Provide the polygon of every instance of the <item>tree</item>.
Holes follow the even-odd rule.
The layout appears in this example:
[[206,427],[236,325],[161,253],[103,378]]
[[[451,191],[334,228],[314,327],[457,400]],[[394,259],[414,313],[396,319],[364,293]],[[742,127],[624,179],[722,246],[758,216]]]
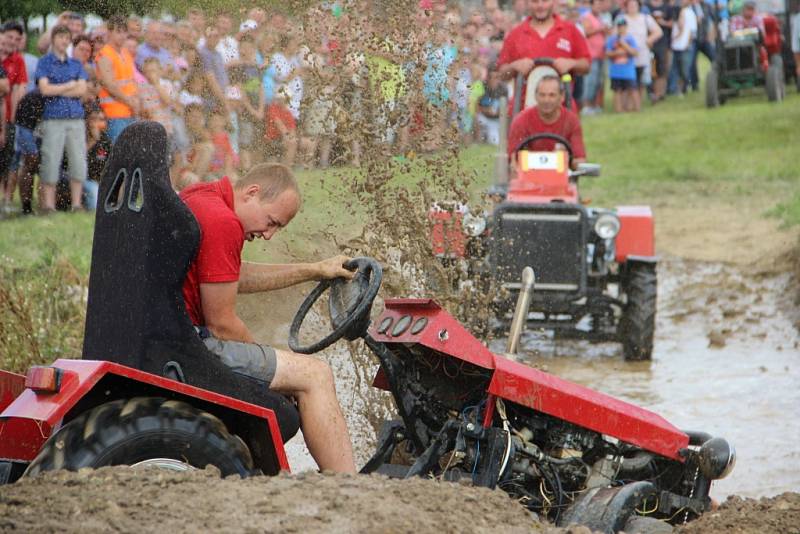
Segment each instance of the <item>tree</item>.
[[56,0],[63,10],[70,10],[82,13],[93,13],[106,20],[113,15],[127,16],[134,13],[142,15],[148,13],[159,11],[163,3],[162,0],[102,0],[98,2],[97,0]]
[[16,0],[14,1],[0,1],[0,20],[4,21],[11,20],[21,20],[27,32],[29,18],[37,16],[45,16],[48,14],[59,10],[59,4],[58,0]]

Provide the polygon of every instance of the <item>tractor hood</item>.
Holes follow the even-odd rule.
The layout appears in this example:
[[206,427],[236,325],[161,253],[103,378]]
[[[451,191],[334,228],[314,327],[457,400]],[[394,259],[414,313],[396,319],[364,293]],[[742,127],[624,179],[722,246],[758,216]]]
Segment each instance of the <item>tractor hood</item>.
[[[493,371],[487,389],[490,394],[642,448],[665,457],[683,462],[682,450],[689,446],[689,436],[657,414],[642,408],[509,359],[491,352],[432,299],[390,299],[385,302],[385,310],[373,324],[369,333],[374,340],[390,347],[394,344],[415,345]],[[380,370],[374,385],[388,389]]]

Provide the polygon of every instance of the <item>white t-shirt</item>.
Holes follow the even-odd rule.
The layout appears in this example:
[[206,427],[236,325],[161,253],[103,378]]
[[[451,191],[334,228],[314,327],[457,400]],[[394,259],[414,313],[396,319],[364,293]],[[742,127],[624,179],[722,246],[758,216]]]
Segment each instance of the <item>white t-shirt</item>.
[[304,84],[302,78],[294,75],[295,71],[299,69],[302,63],[300,54],[289,57],[279,52],[273,55],[270,62],[276,71],[277,91],[281,91],[286,97],[288,101],[287,106],[292,114],[297,119],[300,115],[300,105],[302,100]]
[[684,51],[688,49],[692,38],[697,32],[697,18],[692,7],[688,6],[681,9],[679,19],[683,21],[683,26],[682,30],[676,25],[673,27],[671,39],[672,39],[671,46],[672,50],[677,51]]
[[634,59],[635,67],[645,67],[650,62],[650,49],[647,44],[647,36],[658,30],[658,24],[651,15],[639,13],[635,16],[625,15],[628,25],[628,34],[632,36],[637,46],[637,54]]

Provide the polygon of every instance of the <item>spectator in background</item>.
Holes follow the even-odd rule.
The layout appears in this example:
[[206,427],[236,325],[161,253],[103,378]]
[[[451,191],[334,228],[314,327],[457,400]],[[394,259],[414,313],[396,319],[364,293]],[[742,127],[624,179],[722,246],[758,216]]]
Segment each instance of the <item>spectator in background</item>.
[[662,100],[666,93],[667,79],[671,58],[670,44],[673,24],[678,17],[679,9],[675,9],[670,0],[650,0],[648,8],[654,19],[662,31],[662,35],[652,46],[655,71],[652,75],[653,81],[653,97],[655,102]]
[[584,89],[582,97],[583,106],[581,113],[587,115],[595,114],[602,111],[602,101],[598,103],[598,95],[602,93],[605,79],[605,42],[612,29],[604,22],[603,14],[609,11],[609,0],[591,0],[591,9],[585,13],[581,19],[581,24],[584,30],[591,59],[591,66],[588,74],[584,79]]
[[216,50],[220,53],[226,66],[233,65],[239,62],[239,56],[238,43],[231,33],[233,29],[233,18],[228,14],[223,12],[217,15],[216,20],[216,26],[220,34],[220,38],[219,42],[216,46]]
[[91,210],[96,209],[99,185],[102,179],[103,171],[112,147],[112,142],[107,133],[107,125],[105,117],[99,106],[89,106],[86,111],[87,179],[83,186],[86,198],[86,207]]
[[84,97],[84,102],[92,102],[96,100],[99,89],[96,76],[96,67],[94,63],[94,52],[92,40],[88,35],[83,34],[76,37],[73,41],[73,52],[72,57],[80,62],[85,71],[89,77],[87,84],[87,91]]
[[715,54],[716,25],[714,17],[713,6],[704,0],[699,0],[692,6],[698,18],[698,28],[691,63],[690,80],[693,90],[697,90],[699,86],[699,77],[697,67],[697,58],[700,52],[713,64]]
[[141,18],[135,15],[132,15],[127,18],[127,23],[128,35],[139,41],[142,37],[143,24]]
[[[23,214],[30,214],[34,211],[32,207],[34,174],[38,173],[40,162],[40,150],[41,140],[37,128],[42,118],[44,110],[44,99],[39,89],[35,88],[23,97],[18,106],[16,117],[16,137],[17,152],[14,156],[18,159],[19,165],[17,175]],[[38,199],[41,207],[42,198]]]
[[17,51],[23,56],[26,68],[26,72],[28,75],[28,83],[26,87],[26,92],[29,92],[35,89],[35,82],[32,75],[35,72],[39,57],[26,51],[27,50],[27,34],[23,33],[21,41]]
[[676,22],[673,26],[671,36],[672,64],[668,80],[668,94],[678,94],[679,90],[678,85],[679,78],[683,82],[679,94],[684,95],[690,87],[690,72],[694,43],[694,36],[697,30],[697,18],[692,6],[692,0],[681,0],[681,9]]
[[0,59],[9,83],[9,90],[4,99],[4,119],[3,127],[5,134],[5,142],[0,150],[0,181],[3,185],[3,212],[11,211],[11,203],[16,187],[16,173],[12,171],[15,148],[15,117],[18,104],[26,92],[28,77],[24,60],[17,50],[22,40],[23,31],[20,23],[10,22],[3,26],[0,38]]
[[500,74],[494,65],[489,72],[485,92],[478,102],[478,113],[477,120],[482,130],[482,134],[486,141],[493,145],[499,145],[499,119],[501,99],[508,96],[507,86],[503,84]]
[[54,25],[49,30],[44,32],[40,35],[36,46],[38,53],[42,55],[46,54],[49,50],[51,42],[51,34],[54,27],[61,25],[66,25],[72,12],[70,11],[64,11],[58,15]]
[[257,64],[256,49],[256,43],[252,34],[246,33],[239,39],[239,47],[240,63],[236,66],[231,67],[229,74],[232,83],[239,91],[242,97],[239,118],[239,139],[240,157],[243,169],[248,169],[258,162],[259,158],[258,146],[263,142],[263,120],[266,103],[261,72]]
[[205,77],[207,93],[207,98],[213,100],[214,106],[224,109],[228,112],[225,92],[229,84],[229,80],[225,66],[223,57],[216,48],[220,41],[221,36],[218,29],[215,25],[211,25],[206,28],[204,45],[200,47],[198,51],[201,59]]
[[210,134],[206,127],[205,112],[203,106],[198,104],[188,104],[184,110],[184,119],[191,146],[187,155],[185,165],[173,179],[173,186],[176,190],[180,190],[188,185],[204,180],[207,175],[214,149],[210,138]]
[[[142,72],[145,60],[152,57],[156,58],[164,72],[168,74],[174,69],[174,61],[169,51],[164,47],[165,35],[165,29],[164,24],[156,20],[152,20],[147,25],[143,44],[138,45],[135,58],[136,67]],[[130,33],[128,37],[133,37]]]
[[286,105],[287,100],[282,90],[278,90],[275,94],[272,101],[266,106],[265,121],[265,138],[267,142],[266,151],[268,158],[280,157],[283,163],[290,168],[294,163],[298,146],[297,129],[297,124],[291,112]]
[[636,74],[637,90],[633,94],[632,103],[632,111],[639,111],[641,107],[641,101],[645,90],[651,83],[650,67],[652,46],[662,37],[663,33],[660,27],[652,16],[641,12],[640,0],[627,0],[625,18],[627,22],[627,34],[633,38],[636,44],[637,54],[634,59]]
[[226,125],[228,121],[227,113],[220,109],[215,109],[208,117],[208,128],[213,149],[208,171],[208,175],[203,180],[217,179],[227,176],[235,182],[237,175],[237,170],[239,162],[238,157],[231,144],[230,138],[226,130]]
[[611,81],[611,88],[614,93],[614,109],[617,113],[635,110],[633,101],[638,91],[637,84],[635,61],[638,51],[634,38],[627,33],[627,19],[621,15],[615,20],[616,34],[609,36],[606,45],[606,53],[609,60],[609,77]]
[[160,123],[166,129],[168,141],[168,151],[172,156],[176,151],[173,132],[172,110],[174,105],[173,101],[172,86],[168,81],[162,78],[162,71],[160,63],[157,57],[151,56],[144,60],[142,74],[146,80],[138,85],[138,90],[141,106],[141,113],[143,118]]
[[107,24],[108,28],[108,42],[97,54],[97,74],[100,90],[98,95],[100,104],[108,123],[108,134],[113,143],[123,130],[134,121],[140,110],[136,84],[134,78],[134,71],[135,67],[133,57],[123,46],[127,37],[127,23],[125,18],[115,16],[110,18]]
[[41,179],[43,183],[43,210],[47,212],[55,209],[56,184],[58,183],[62,159],[66,148],[69,164],[71,202],[73,210],[80,209],[83,186],[87,176],[86,161],[86,143],[84,117],[84,110],[80,100],[85,95],[88,76],[78,61],[68,57],[66,51],[71,41],[70,29],[62,25],[52,29],[52,47],[53,51],[40,59],[35,76],[39,88],[44,98]]

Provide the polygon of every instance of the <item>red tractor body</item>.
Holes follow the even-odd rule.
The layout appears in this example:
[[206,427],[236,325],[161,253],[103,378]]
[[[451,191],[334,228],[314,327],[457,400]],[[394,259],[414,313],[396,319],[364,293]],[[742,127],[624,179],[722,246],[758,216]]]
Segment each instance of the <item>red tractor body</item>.
[[[289,467],[275,414],[272,410],[216,393],[108,361],[74,360],[58,359],[50,367],[32,367],[27,377],[3,371],[0,391],[5,403],[0,412],[0,460],[26,464],[33,461],[53,432],[80,413],[118,398],[140,395],[149,395],[188,401],[224,421],[232,432],[244,435],[253,434],[252,438],[260,443],[250,449],[264,453],[254,455],[255,464],[265,473],[276,474],[281,470],[288,471]],[[6,402],[12,394],[16,396],[10,402]]]

